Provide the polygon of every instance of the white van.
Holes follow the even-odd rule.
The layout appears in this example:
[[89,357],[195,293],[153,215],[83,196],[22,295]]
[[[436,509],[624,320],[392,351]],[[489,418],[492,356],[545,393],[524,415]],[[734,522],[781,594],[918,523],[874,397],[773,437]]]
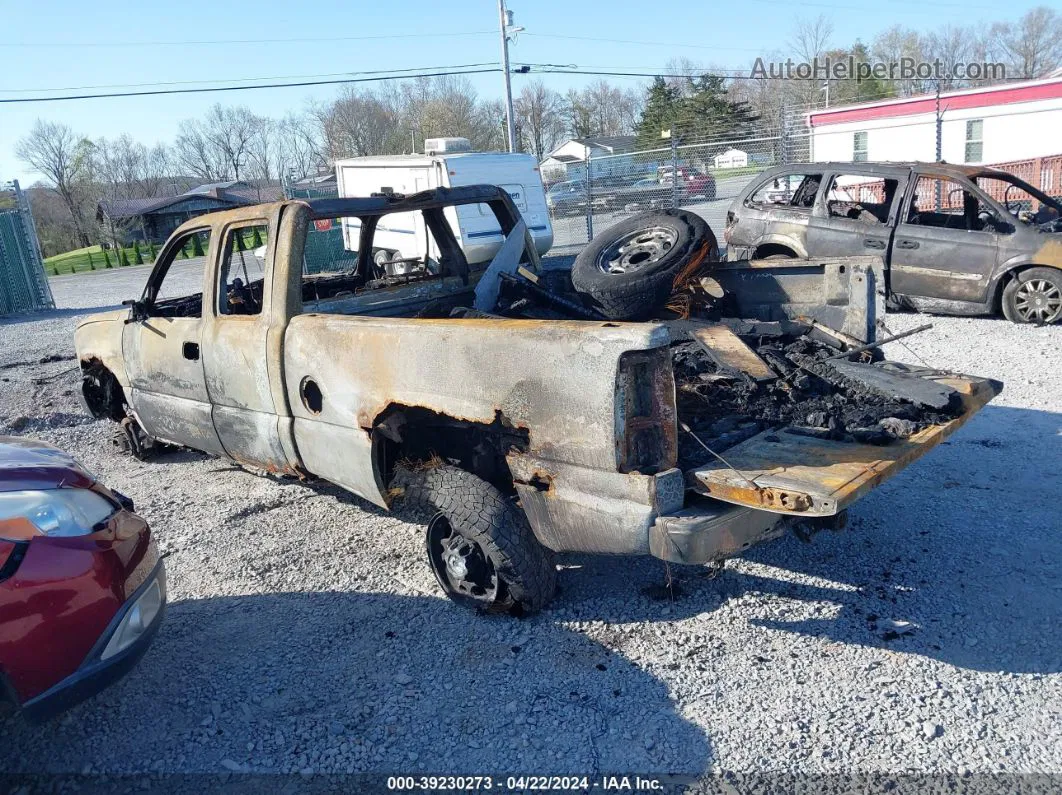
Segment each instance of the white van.
[[[486,184],[500,186],[509,193],[528,226],[540,255],[549,250],[553,242],[553,232],[547,209],[544,189],[536,160],[529,154],[507,153],[444,152],[438,153],[351,158],[335,162],[339,198],[367,197],[374,193],[391,192],[407,195],[434,188]],[[434,257],[439,255],[427,232],[421,213],[402,213],[387,216],[376,230],[374,259],[380,264],[392,259]],[[487,205],[464,205],[445,208],[445,213],[469,263],[489,262],[499,249],[503,239],[499,225]],[[344,248],[357,251],[360,227],[356,219],[344,219]],[[433,140],[429,139],[426,150],[431,152]]]

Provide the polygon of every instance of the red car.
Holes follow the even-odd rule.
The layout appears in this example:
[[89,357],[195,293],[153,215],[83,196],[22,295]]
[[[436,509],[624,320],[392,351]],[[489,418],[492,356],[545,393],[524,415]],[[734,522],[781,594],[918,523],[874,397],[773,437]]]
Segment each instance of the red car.
[[43,720],[100,691],[131,669],[150,644],[162,620],[165,608],[166,588],[164,568],[147,523],[134,513],[130,499],[103,486],[71,456],[46,443],[0,436],[0,700],[6,697],[30,720]]

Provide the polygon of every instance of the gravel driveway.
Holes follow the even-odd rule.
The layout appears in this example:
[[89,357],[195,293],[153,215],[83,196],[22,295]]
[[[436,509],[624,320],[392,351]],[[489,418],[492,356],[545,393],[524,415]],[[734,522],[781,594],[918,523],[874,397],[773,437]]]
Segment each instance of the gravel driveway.
[[[698,568],[672,568],[680,586],[674,600],[658,598],[666,567],[656,559],[565,558],[558,599],[542,614],[523,621],[473,616],[441,598],[424,560],[422,515],[384,512],[335,488],[259,478],[216,458],[180,451],[141,464],[114,451],[111,425],[85,418],[75,400],[78,381],[69,361],[37,362],[54,354],[72,355],[72,330],[83,309],[111,305],[138,294],[146,269],[52,280],[61,311],[0,324],[0,432],[38,436],[70,450],[106,482],[132,497],[169,555],[170,610],[156,641],[136,670],[122,682],[49,724],[31,728],[16,717],[0,717],[5,753],[0,772],[137,773],[205,772],[670,773],[698,776],[707,773],[1062,773],[1062,327],[1018,327],[997,319],[934,318],[935,329],[890,346],[889,356],[1002,379],[1004,393],[949,441],[856,505],[846,532],[820,534],[808,545],[791,536],[755,550],[712,579]],[[919,315],[889,315],[893,332],[925,322]]]

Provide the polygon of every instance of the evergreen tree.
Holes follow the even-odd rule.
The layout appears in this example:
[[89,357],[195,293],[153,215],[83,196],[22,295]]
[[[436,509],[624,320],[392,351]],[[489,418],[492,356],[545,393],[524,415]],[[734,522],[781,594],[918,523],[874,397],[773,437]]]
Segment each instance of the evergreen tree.
[[157,259],[157,249],[153,241],[149,242],[149,247],[151,259],[153,261]]
[[637,149],[655,149],[667,144],[661,137],[661,131],[672,129],[675,125],[679,114],[681,98],[677,89],[667,83],[663,78],[658,76],[648,88],[646,102],[640,119],[636,127]]
[[[101,247],[105,262],[106,269],[111,267],[108,249],[104,247]],[[90,267],[93,265],[90,259]],[[91,268],[94,270],[94,267]]]
[[204,256],[204,252],[202,246],[199,234],[193,234],[192,238],[193,246],[193,256],[198,257]]
[[93,259],[91,250],[88,253],[88,260],[91,268],[94,269]]
[[256,248],[261,247],[263,243],[260,232],[259,227],[253,227],[252,248]]
[[138,241],[134,241],[133,249],[134,255],[134,265],[143,265],[144,263],[143,257],[140,249]]
[[120,267],[126,267],[130,265],[128,258],[126,250],[122,248],[119,255],[119,263]]
[[187,243],[181,245],[179,249],[179,255],[178,255],[180,259],[188,259],[189,257],[187,250]]

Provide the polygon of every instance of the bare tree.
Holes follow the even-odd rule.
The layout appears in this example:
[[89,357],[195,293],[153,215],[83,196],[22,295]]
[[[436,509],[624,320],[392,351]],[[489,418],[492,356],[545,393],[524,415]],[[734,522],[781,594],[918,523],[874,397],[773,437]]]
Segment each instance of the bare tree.
[[[902,64],[906,58],[913,63],[923,62],[922,40],[917,31],[898,25],[894,25],[881,33],[874,39],[870,47],[870,52],[874,59],[885,64]],[[915,77],[909,78],[898,77],[889,83],[899,96],[908,96],[927,91],[928,87],[924,81]]]
[[[812,63],[817,59],[822,59],[827,52],[834,30],[832,22],[822,14],[811,20],[803,19],[798,22],[789,45],[791,51],[801,62]],[[808,80],[796,80],[793,88],[802,106],[813,106],[819,102],[822,95],[823,84],[816,78]]]
[[175,145],[175,152],[180,164],[194,175],[208,181],[218,181],[230,179],[240,180],[251,158],[250,151],[263,120],[245,107],[226,107],[215,103],[202,118],[187,120],[181,123]]
[[524,150],[529,152],[540,160],[559,143],[564,133],[562,110],[563,100],[559,93],[550,89],[540,80],[533,80],[523,85],[520,93],[514,104]]
[[1053,9],[1046,6],[1039,6],[1026,13],[1016,24],[1004,23],[994,26],[993,31],[995,40],[999,48],[1009,61],[1010,75],[1031,79],[1045,76],[1062,67],[1062,16]]
[[88,179],[91,172],[91,143],[80,137],[68,126],[38,119],[30,133],[18,141],[15,148],[16,155],[24,162],[46,177],[60,197],[70,216],[77,239],[84,246],[89,244],[85,208],[90,186]]

